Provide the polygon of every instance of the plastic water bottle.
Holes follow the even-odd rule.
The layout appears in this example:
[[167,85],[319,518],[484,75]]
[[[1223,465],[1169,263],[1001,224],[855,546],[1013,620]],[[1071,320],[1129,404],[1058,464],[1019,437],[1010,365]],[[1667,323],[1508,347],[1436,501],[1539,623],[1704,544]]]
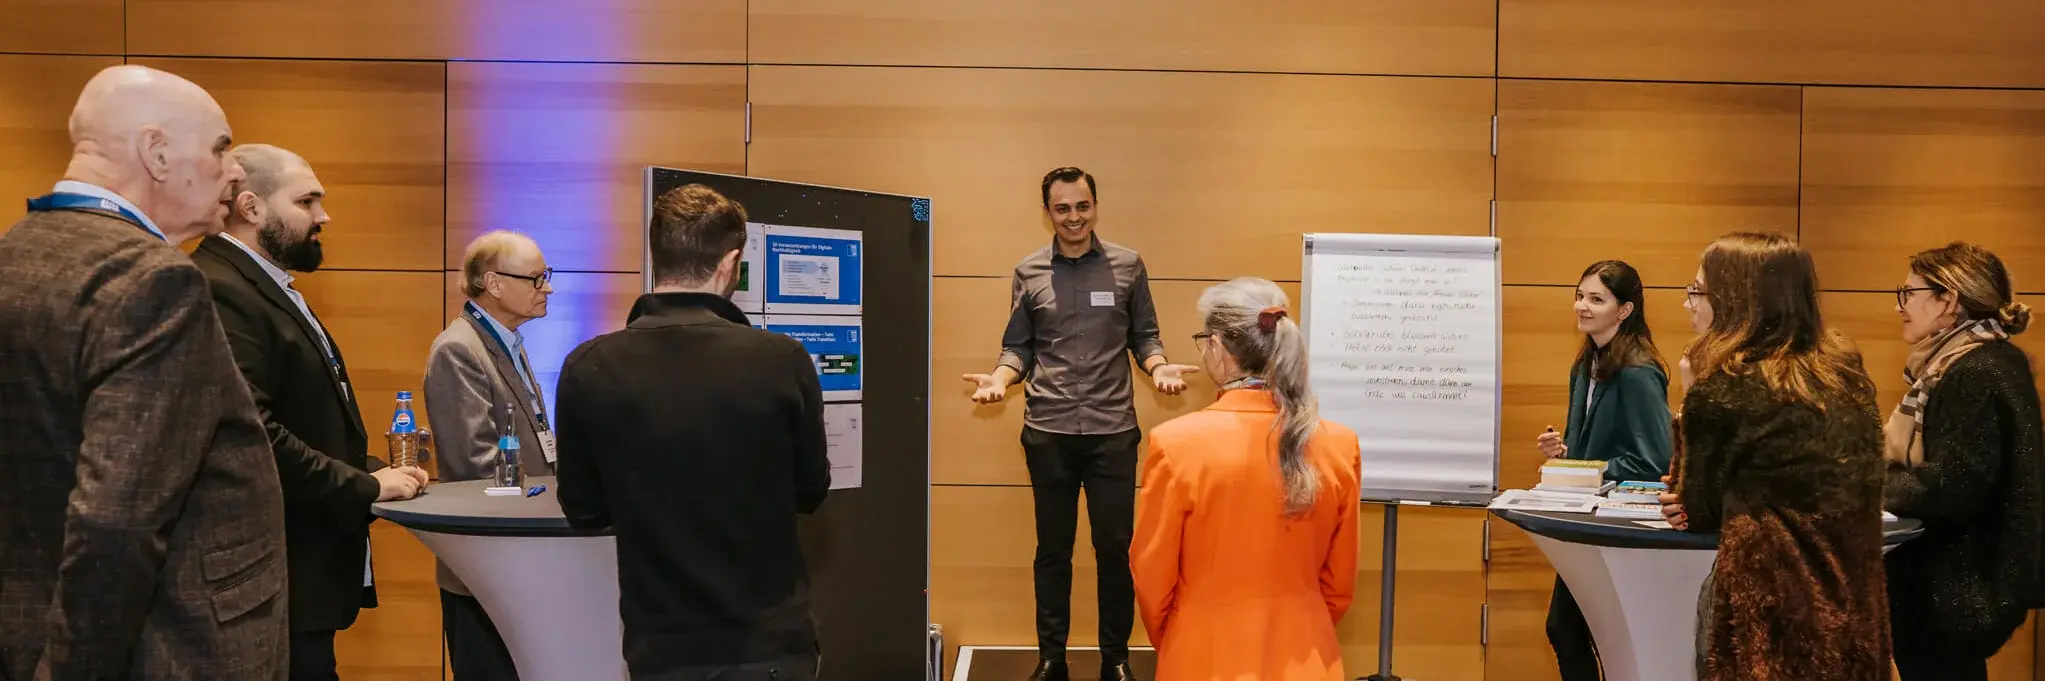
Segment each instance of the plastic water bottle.
[[388,462],[392,467],[420,466],[421,439],[411,403],[412,397],[410,391],[399,391],[396,396],[396,405],[390,430],[387,436],[389,448]]
[[511,405],[506,404],[503,411],[505,417],[500,424],[500,430],[497,445],[499,456],[496,469],[496,486],[502,488],[524,488],[524,477],[519,458],[521,444],[515,430]]

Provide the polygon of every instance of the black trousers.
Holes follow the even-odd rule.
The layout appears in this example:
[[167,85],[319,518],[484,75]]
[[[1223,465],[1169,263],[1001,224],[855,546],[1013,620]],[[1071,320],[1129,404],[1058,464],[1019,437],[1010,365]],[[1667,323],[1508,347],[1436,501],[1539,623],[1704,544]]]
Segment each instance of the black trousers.
[[818,678],[820,659],[818,652],[810,652],[761,662],[732,665],[687,667],[654,673],[631,673],[631,681],[814,681]]
[[1547,635],[1556,656],[1562,681],[1600,681],[1601,673],[1592,633],[1580,608],[1559,576],[1555,581],[1546,627]]
[[1033,490],[1037,543],[1034,567],[1039,652],[1044,658],[1063,660],[1070,627],[1072,561],[1077,525],[1077,501],[1084,488],[1098,572],[1099,646],[1106,666],[1126,662],[1134,618],[1134,588],[1129,566],[1129,548],[1133,533],[1137,455],[1142,433],[1135,429],[1109,435],[1072,435],[1049,433],[1025,426],[1021,438]]
[[449,651],[449,662],[455,681],[517,681],[517,670],[506,645],[484,608],[477,599],[442,589],[440,594],[443,628]]
[[292,632],[289,637],[289,681],[338,681],[336,656],[334,647],[336,631],[317,631],[313,632]]
[[1894,661],[1901,681],[1984,681],[1988,679],[1986,657],[1978,657],[1965,652],[1945,650],[1928,650],[1896,644],[1893,653]]

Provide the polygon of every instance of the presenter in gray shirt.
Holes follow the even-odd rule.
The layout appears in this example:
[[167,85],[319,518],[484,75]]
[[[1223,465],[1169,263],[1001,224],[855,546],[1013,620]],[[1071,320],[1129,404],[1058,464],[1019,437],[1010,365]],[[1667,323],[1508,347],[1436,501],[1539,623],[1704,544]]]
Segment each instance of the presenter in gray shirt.
[[1064,681],[1068,675],[1065,653],[1070,624],[1071,565],[1080,490],[1085,489],[1097,562],[1102,680],[1122,681],[1135,678],[1126,660],[1133,623],[1134,594],[1128,563],[1133,521],[1139,432],[1134,407],[1130,357],[1132,353],[1159,392],[1175,395],[1185,390],[1184,376],[1199,369],[1166,361],[1143,261],[1136,251],[1099,239],[1094,232],[1096,209],[1094,177],[1077,168],[1065,167],[1048,172],[1042,183],[1042,203],[1055,231],[1053,243],[1021,260],[1013,273],[1011,307],[998,366],[989,374],[969,374],[963,378],[976,386],[972,399],[981,405],[1000,402],[1011,384],[1024,380],[1028,406],[1021,438],[1034,495],[1037,539],[1034,567],[1040,661],[1030,681]]

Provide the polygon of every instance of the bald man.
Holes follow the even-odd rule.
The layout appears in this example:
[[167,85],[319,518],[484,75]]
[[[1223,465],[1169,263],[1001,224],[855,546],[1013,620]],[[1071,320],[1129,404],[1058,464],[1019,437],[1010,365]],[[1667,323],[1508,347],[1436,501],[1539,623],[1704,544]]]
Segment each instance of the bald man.
[[119,66],[97,73],[82,90],[69,125],[75,155],[51,194],[30,200],[28,214],[0,239],[0,429],[0,679],[282,679],[286,668],[284,502],[261,422],[231,354],[201,272],[173,245],[222,229],[230,185],[241,178],[224,112],[202,88],[172,74],[137,66]]
[[426,473],[414,466],[394,468],[367,454],[368,440],[343,353],[294,285],[293,272],[316,272],[324,257],[318,237],[330,218],[324,207],[325,189],[311,167],[299,155],[273,146],[256,144],[233,148],[231,155],[247,175],[235,188],[224,233],[203,240],[191,259],[204,272],[240,373],[247,382],[266,429],[286,501],[285,534],[289,567],[290,675],[294,681],[336,680],[335,633],[352,625],[362,608],[376,606],[369,547],[370,505],[376,501],[412,498],[426,482]]
[[[492,478],[497,462],[497,437],[507,409],[512,413],[511,426],[520,442],[520,463],[527,475],[552,475],[555,456],[547,405],[524,345],[521,326],[547,314],[551,272],[538,245],[531,238],[515,232],[495,231],[479,236],[464,251],[462,273],[463,311],[435,340],[430,351],[424,382],[427,415],[440,450],[438,469],[442,482]],[[436,578],[441,588],[442,620],[455,681],[514,681],[518,678],[510,653],[486,611],[453,573],[440,564]]]

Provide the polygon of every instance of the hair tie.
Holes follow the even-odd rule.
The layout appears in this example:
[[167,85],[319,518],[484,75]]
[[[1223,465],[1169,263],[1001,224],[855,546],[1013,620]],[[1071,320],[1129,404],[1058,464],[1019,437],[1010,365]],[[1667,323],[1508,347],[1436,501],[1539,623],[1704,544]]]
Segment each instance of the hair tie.
[[1261,311],[1258,318],[1258,326],[1264,333],[1274,333],[1279,320],[1287,316],[1286,310],[1279,306],[1272,306]]

